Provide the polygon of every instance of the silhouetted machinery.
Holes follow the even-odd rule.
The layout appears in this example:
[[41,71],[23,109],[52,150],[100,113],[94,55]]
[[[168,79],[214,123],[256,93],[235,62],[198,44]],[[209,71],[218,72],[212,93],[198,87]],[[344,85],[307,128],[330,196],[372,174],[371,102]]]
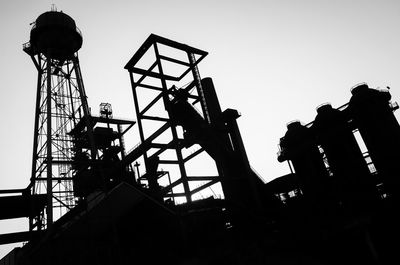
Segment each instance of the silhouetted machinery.
[[[32,28],[30,41],[22,48],[32,59],[38,71],[37,98],[31,184],[24,190],[0,191],[4,194],[19,193],[23,195],[0,197],[1,219],[29,217],[30,231],[1,235],[0,243],[28,241],[22,248],[16,248],[1,260],[0,264],[219,264],[331,264],[336,261],[342,264],[376,264],[387,262],[394,252],[387,243],[396,227],[392,211],[396,203],[398,182],[396,178],[398,154],[391,148],[399,145],[399,126],[393,115],[394,105],[389,104],[390,94],[361,85],[352,90],[353,96],[349,104],[337,109],[325,104],[317,109],[318,114],[313,123],[303,125],[297,121],[287,125],[288,130],[280,142],[279,161],[289,161],[292,173],[264,184],[250,166],[236,119],[241,115],[234,109],[222,110],[211,78],[201,78],[197,65],[208,55],[205,51],[152,34],[146,40],[125,66],[130,78],[137,121],[114,118],[111,104],[102,102],[98,116],[92,115],[87,104],[77,53],[82,44],[82,37],[73,19],[64,13],[53,10],[40,15]],[[127,152],[124,139],[136,124],[141,142]],[[354,134],[358,129],[369,151],[369,156],[362,153]]]
[[[398,108],[396,104],[390,102],[390,95],[388,91],[372,89],[362,83],[352,89],[352,97],[349,103],[335,110],[330,104],[321,105],[317,110],[318,114],[313,122],[303,126],[298,122],[294,122],[288,125],[288,131],[281,140],[280,145],[281,150],[277,160],[282,162],[287,160],[292,164],[300,183],[304,183],[302,188],[305,192],[319,181],[326,181],[330,178],[335,180],[335,189],[342,194],[342,199],[351,204],[356,200],[366,201],[377,199],[377,184],[381,187],[381,192],[397,201],[397,186],[396,170],[398,155],[395,148],[399,143],[399,131],[400,127],[393,113]],[[363,142],[368,152],[362,153],[358,141]],[[357,142],[354,132],[359,132],[360,136]]]
[[399,201],[399,167],[400,155],[398,151],[400,146],[400,127],[398,122],[393,114],[393,110],[398,108],[398,105],[390,103],[391,96],[388,90],[381,91],[368,88],[368,85],[361,85],[351,89],[352,96],[349,103],[349,109],[363,139],[368,149],[371,158],[382,182],[384,182],[385,190],[389,195],[394,197]]
[[[82,45],[82,37],[72,18],[61,12],[50,11],[39,16],[31,29],[29,42],[23,45],[23,49],[31,58],[38,72],[32,164],[32,172],[29,186],[21,193],[27,203],[25,217],[29,217],[29,233],[24,234],[23,240],[27,240],[33,237],[48,226],[52,225],[54,219],[65,213],[75,205],[72,187],[72,177],[70,167],[73,154],[71,138],[67,136],[68,130],[72,129],[81,118],[87,116],[89,112],[83,87],[78,59],[76,53]],[[21,236],[13,239],[13,235],[9,235],[10,241],[22,241]],[[10,209],[17,206],[17,204],[9,204]],[[45,207],[46,214],[42,213]]]
[[[277,179],[266,186],[280,186],[276,194],[284,197],[287,207],[295,203],[298,209],[289,211],[298,216],[293,218],[304,225],[321,226],[327,225],[349,234],[342,237],[348,243],[341,243],[344,247],[339,251],[349,257],[346,262],[358,264],[388,264],[396,257],[396,250],[389,242],[399,235],[396,210],[399,204],[398,196],[398,155],[397,148],[400,139],[399,126],[393,112],[398,108],[397,104],[390,102],[391,97],[389,91],[372,89],[365,84],[360,84],[352,89],[352,96],[349,103],[335,110],[329,103],[317,108],[317,115],[314,121],[306,125],[296,122],[289,124],[287,132],[280,142],[281,151],[278,156],[279,162],[288,161],[292,168],[292,173]],[[300,218],[304,213],[315,218],[319,216],[318,223]],[[359,146],[365,146],[366,151],[362,152]],[[353,252],[347,252],[345,248],[351,248]],[[304,200],[300,207],[298,200]],[[294,195],[293,190],[301,190]],[[303,206],[307,206],[307,209],[299,210]],[[338,238],[333,237],[334,243]]]
[[[183,260],[199,255],[198,250],[211,248],[206,243],[211,236],[218,242],[230,243],[227,236],[232,230],[253,222],[263,212],[257,194],[263,184],[250,167],[236,121],[240,115],[236,110],[228,109],[222,113],[211,78],[201,79],[197,66],[207,53],[198,49],[152,34],[139,49],[125,67],[130,75],[140,139],[140,143],[127,152],[123,137],[136,122],[113,118],[111,104],[101,104],[99,117],[92,115],[87,104],[77,53],[82,44],[82,37],[72,18],[65,14],[54,10],[40,15],[32,28],[30,41],[22,48],[32,59],[38,71],[37,101],[32,175],[30,184],[26,191],[28,198],[37,198],[40,203],[35,216],[30,218],[30,230],[23,239],[16,235],[10,241],[10,235],[2,236],[4,243],[26,240],[30,242],[21,249],[17,249],[9,255],[16,255],[15,264],[60,264],[73,263],[124,264],[135,259],[138,263],[155,264],[161,260],[154,252],[163,253],[163,260]],[[192,164],[205,158],[208,162],[206,173],[197,173]],[[148,53],[154,60],[147,69],[143,67],[146,63]],[[167,239],[171,242],[167,246],[152,244]],[[186,254],[176,250],[177,246],[184,249]],[[136,176],[131,165],[138,167]],[[188,247],[197,245],[196,252]],[[146,169],[140,174],[140,165]],[[137,243],[131,241],[137,237]],[[220,255],[216,253],[208,258]]]

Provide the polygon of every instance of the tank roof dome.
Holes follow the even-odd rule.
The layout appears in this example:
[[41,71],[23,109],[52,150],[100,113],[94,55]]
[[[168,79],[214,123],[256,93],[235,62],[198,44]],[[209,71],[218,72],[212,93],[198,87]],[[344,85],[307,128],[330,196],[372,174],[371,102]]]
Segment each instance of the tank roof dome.
[[83,41],[81,33],[77,27],[74,20],[68,15],[62,12],[54,11],[49,11],[40,15],[36,20],[34,25],[31,30],[30,37],[30,43],[36,52],[37,53],[42,53],[46,56],[56,59],[67,59],[72,57],[74,53],[80,49]]

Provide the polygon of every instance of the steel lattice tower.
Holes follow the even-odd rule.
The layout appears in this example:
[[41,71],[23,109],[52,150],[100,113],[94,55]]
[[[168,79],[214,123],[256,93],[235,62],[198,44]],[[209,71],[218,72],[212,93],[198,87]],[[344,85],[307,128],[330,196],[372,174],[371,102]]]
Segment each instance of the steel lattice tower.
[[[211,78],[201,78],[197,65],[209,54],[202,50],[155,35],[151,34],[124,67],[129,71],[139,132],[141,143],[124,157],[123,165],[142,159],[146,172],[138,176],[139,185],[144,181],[152,192],[161,200],[167,201],[172,199],[176,203],[185,203],[190,204],[205,197],[218,197],[228,201],[230,214],[236,222],[248,219],[244,213],[257,213],[261,211],[260,202],[257,197],[258,189],[262,182],[255,172],[251,169],[236,120],[241,115],[234,109],[222,110]],[[167,168],[169,174],[164,174]]]
[[[32,194],[47,194],[47,203],[45,216],[30,219],[30,230],[39,230],[50,227],[52,223],[75,205],[75,201],[73,192],[72,177],[73,172],[72,161],[75,154],[72,137],[68,134],[81,119],[89,117],[89,111],[81,74],[77,52],[82,44],[82,36],[73,19],[64,13],[55,11],[49,11],[39,16],[32,27],[30,35],[30,41],[23,46],[23,50],[31,57],[38,72],[34,131],[32,166],[30,186]],[[92,159],[96,156],[94,146],[91,150]],[[93,147],[93,137],[91,141]]]
[[[190,173],[190,163],[194,162],[199,155],[204,155],[204,148],[188,140],[183,139],[180,126],[171,112],[173,98],[178,98],[180,93],[184,93],[190,102],[184,102],[184,107],[188,107],[187,115],[194,114],[186,118],[197,126],[209,124],[210,120],[209,110],[206,105],[202,83],[197,66],[205,57],[209,53],[156,35],[151,34],[124,68],[129,71],[141,144],[127,155],[125,162],[133,162],[142,155],[146,172],[137,181],[148,179],[149,187],[153,186],[160,191],[161,197],[177,199],[181,202],[191,203],[194,197],[198,199],[202,196],[202,192],[207,190],[214,193],[212,187],[220,191],[220,179],[214,161],[205,167],[215,169],[213,173],[207,175]],[[164,170],[158,170],[169,166],[169,174],[166,175]],[[158,182],[163,183],[163,178],[167,178],[163,187],[158,187]],[[219,192],[220,197],[223,192]]]

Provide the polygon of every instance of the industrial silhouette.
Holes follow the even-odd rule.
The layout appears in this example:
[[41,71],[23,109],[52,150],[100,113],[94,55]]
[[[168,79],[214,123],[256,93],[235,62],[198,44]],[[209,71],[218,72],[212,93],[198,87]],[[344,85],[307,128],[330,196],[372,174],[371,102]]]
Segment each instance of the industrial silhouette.
[[[353,87],[350,102],[336,109],[327,103],[319,107],[314,121],[305,125],[297,121],[288,124],[286,134],[280,139],[278,161],[288,161],[291,173],[264,184],[250,166],[236,120],[241,116],[235,109],[222,110],[211,78],[201,78],[198,65],[208,55],[205,51],[152,34],[145,41],[125,66],[130,78],[137,121],[114,118],[111,104],[101,103],[99,115],[93,115],[88,105],[77,53],[82,44],[82,36],[73,19],[64,13],[53,10],[39,15],[31,30],[30,40],[22,48],[31,58],[38,72],[32,169],[29,187],[19,190],[0,190],[0,219],[29,218],[29,231],[0,235],[0,244],[26,242],[24,246],[13,250],[1,260],[0,264],[198,264],[389,264],[396,256],[396,241],[398,237],[398,220],[395,211],[399,205],[400,127],[393,113],[399,107],[392,102],[390,92],[373,89],[364,84]],[[132,147],[126,146],[125,139],[137,127],[141,143]],[[199,174],[193,165],[196,160],[209,161]]]

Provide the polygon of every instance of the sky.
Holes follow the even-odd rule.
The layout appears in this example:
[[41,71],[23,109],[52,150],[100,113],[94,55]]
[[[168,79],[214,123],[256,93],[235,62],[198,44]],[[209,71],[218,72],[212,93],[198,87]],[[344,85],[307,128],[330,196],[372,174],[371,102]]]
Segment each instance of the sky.
[[[50,10],[52,3],[60,10],[74,18],[83,35],[83,45],[79,53],[81,68],[90,107],[96,112],[101,101],[112,103],[114,116],[135,119],[133,103],[128,73],[123,67],[146,38],[152,33],[210,52],[199,66],[201,77],[212,77],[222,108],[236,108],[242,115],[238,121],[243,139],[251,165],[266,182],[290,172],[287,165],[277,162],[278,140],[285,134],[287,122],[299,120],[306,124],[316,117],[316,107],[327,101],[337,108],[350,100],[350,88],[361,82],[366,82],[371,88],[390,86],[393,101],[400,101],[400,36],[398,30],[400,23],[400,2],[395,0],[338,0],[334,1],[316,0],[249,0],[204,0],[200,1],[182,0],[149,0],[145,1],[121,0],[108,1],[100,0],[39,0],[31,1],[15,0],[11,1],[1,0],[0,5],[0,127],[0,189],[15,189],[27,187],[30,177],[32,153],[35,97],[37,72],[29,56],[22,51],[22,44],[29,40],[30,24],[42,13]],[[0,233],[20,231],[27,220],[0,221]],[[0,246],[0,257],[4,256],[13,246]]]

